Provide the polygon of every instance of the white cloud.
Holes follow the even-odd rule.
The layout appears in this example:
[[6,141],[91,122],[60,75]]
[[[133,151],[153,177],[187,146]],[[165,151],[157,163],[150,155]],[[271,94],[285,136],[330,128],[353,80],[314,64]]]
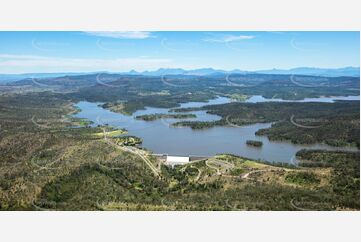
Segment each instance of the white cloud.
[[150,32],[142,31],[92,31],[88,32],[84,32],[90,35],[101,37],[105,37],[121,39],[145,39],[151,37],[151,33]]
[[227,43],[237,41],[253,39],[255,38],[255,36],[249,35],[220,35],[213,37],[204,39],[204,41],[208,42],[219,43]]
[[37,72],[61,72],[100,71],[100,70],[117,72],[118,71],[126,71],[133,69],[140,71],[151,69],[156,69],[160,67],[166,67],[173,63],[171,59],[144,57],[121,58],[111,59],[98,59],[76,58],[64,58],[50,57],[27,55],[22,55],[0,54],[0,73],[14,73]]

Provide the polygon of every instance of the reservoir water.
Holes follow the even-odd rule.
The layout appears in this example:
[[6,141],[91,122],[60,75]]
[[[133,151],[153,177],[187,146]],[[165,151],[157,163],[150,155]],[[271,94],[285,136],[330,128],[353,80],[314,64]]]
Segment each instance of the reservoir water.
[[[356,100],[360,101],[360,96],[338,96],[334,97],[327,97],[311,98],[307,98],[300,100],[293,100],[290,102],[322,102],[326,102],[331,103],[338,100],[345,100],[349,101]],[[263,97],[259,95],[255,95],[244,101],[249,103],[268,102],[289,102],[291,101],[290,100],[276,99],[268,99]]]
[[[200,156],[211,156],[222,153],[230,153],[253,159],[274,162],[296,163],[295,156],[296,152],[303,148],[312,149],[341,150],[337,148],[323,144],[303,145],[293,144],[289,142],[273,141],[269,141],[266,136],[256,136],[254,133],[260,129],[270,127],[271,123],[256,124],[239,127],[234,126],[216,127],[200,130],[193,130],[188,127],[172,127],[171,124],[181,119],[163,119],[152,121],[138,120],[134,118],[139,115],[159,113],[169,113],[170,109],[149,107],[144,110],[139,110],[130,116],[112,112],[99,106],[99,103],[94,103],[82,101],[75,105],[82,110],[73,116],[77,117],[85,118],[94,122],[93,125],[106,124],[116,127],[128,129],[129,134],[142,138],[143,142],[142,146],[155,153],[189,156],[189,155]],[[207,102],[192,102],[181,104],[180,108],[196,107],[200,107],[205,105],[220,104],[231,102],[229,98],[219,97]],[[186,120],[195,120],[210,121],[220,119],[220,117],[216,115],[207,114],[206,111],[195,111],[196,118]],[[309,99],[307,101],[332,102],[335,100],[359,100],[359,96],[355,97],[344,97]],[[262,148],[251,147],[246,145],[246,140],[258,140],[263,142]],[[253,102],[275,101],[272,99],[265,99],[259,96],[254,96],[246,101]],[[356,148],[342,148],[348,150],[359,150]]]

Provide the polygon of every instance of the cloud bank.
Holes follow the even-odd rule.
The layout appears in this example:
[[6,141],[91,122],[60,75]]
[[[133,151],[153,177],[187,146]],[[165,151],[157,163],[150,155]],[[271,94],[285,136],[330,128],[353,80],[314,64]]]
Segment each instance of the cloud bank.
[[102,70],[115,72],[122,71],[126,71],[133,69],[140,71],[152,69],[157,69],[160,67],[166,67],[172,64],[172,59],[158,58],[144,57],[126,58],[104,59],[69,58],[46,57],[42,56],[24,55],[0,54],[0,73],[14,73],[35,72],[60,72],[85,71],[83,72]]

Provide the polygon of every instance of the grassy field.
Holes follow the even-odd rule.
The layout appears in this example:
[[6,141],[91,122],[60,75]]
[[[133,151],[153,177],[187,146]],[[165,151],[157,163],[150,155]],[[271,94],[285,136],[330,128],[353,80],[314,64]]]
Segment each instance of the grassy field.
[[[127,131],[124,129],[111,129],[113,130],[105,131],[105,135],[108,137],[116,137],[122,135],[127,134]],[[104,132],[102,131],[103,132],[95,133],[94,136],[99,137],[104,137]]]

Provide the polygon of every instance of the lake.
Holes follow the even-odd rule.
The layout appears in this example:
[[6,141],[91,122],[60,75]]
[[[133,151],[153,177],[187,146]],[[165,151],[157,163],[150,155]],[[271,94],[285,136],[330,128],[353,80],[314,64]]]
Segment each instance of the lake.
[[[277,141],[269,141],[266,136],[256,136],[254,133],[260,129],[270,127],[271,123],[254,124],[240,127],[226,126],[228,127],[214,127],[209,129],[197,130],[193,130],[188,127],[172,127],[171,124],[184,119],[163,119],[152,121],[135,120],[136,116],[141,115],[159,113],[169,113],[170,109],[149,107],[144,110],[139,110],[130,116],[112,112],[99,106],[99,103],[94,103],[82,101],[75,105],[82,110],[73,116],[80,118],[85,118],[94,122],[93,125],[104,124],[108,124],[115,127],[124,128],[129,131],[129,135],[133,135],[142,138],[143,142],[142,146],[150,150],[155,153],[162,154],[189,156],[211,156],[222,153],[230,153],[253,159],[274,162],[296,163],[295,156],[296,152],[303,148],[314,149],[339,150],[341,149],[323,144],[303,145],[293,144],[289,142]],[[231,102],[231,100],[225,97],[220,97],[205,102],[191,102],[181,104],[180,108],[201,107],[205,105],[222,104]],[[305,99],[299,101],[326,102],[332,102],[335,100],[359,100],[359,96],[355,97],[327,97]],[[217,120],[222,118],[216,115],[207,114],[206,111],[194,111],[198,118],[188,119],[185,120],[195,120],[208,121]],[[246,140],[256,140],[264,142],[261,148],[253,147],[246,145]],[[274,99],[265,99],[260,96],[253,96],[245,102],[257,102],[274,101]],[[356,148],[345,148],[341,150],[359,150]]]
[[[349,101],[354,100],[360,100],[360,96],[339,96],[335,97],[327,97],[311,98],[307,98],[300,100],[293,100],[290,102],[323,102],[331,103],[336,101],[339,100],[345,100]],[[255,95],[244,101],[249,103],[268,102],[289,102],[291,101],[290,100],[276,99],[269,99],[265,98],[260,95]]]

